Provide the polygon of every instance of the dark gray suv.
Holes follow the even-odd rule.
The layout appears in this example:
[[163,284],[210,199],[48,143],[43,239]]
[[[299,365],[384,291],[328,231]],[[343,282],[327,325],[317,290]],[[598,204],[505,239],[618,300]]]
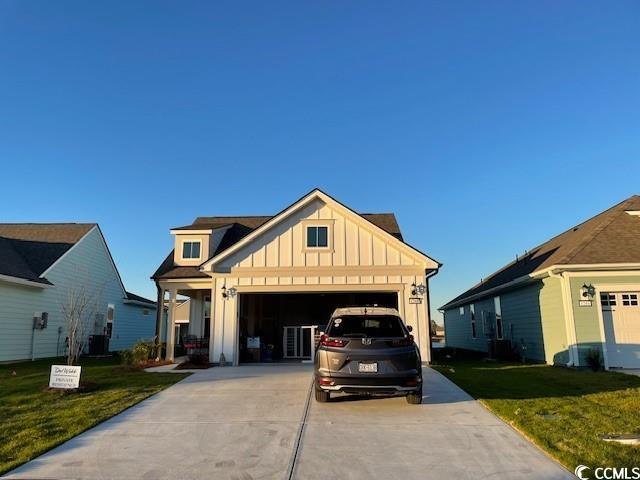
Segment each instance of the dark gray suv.
[[329,401],[331,392],[377,394],[405,394],[409,404],[420,404],[422,399],[422,379],[420,354],[411,334],[411,328],[406,326],[395,309],[376,307],[351,307],[336,309],[332,315],[325,333],[321,337],[315,356],[314,384],[316,400],[320,402]]

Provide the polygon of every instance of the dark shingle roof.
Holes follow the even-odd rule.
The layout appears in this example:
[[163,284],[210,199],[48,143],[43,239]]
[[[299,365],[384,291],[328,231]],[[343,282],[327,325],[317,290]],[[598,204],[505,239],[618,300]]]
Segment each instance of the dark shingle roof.
[[496,272],[481,282],[452,300],[440,308],[445,309],[467,298],[498,287],[524,276],[554,265],[563,265],[636,263],[640,262],[640,217],[626,214],[626,211],[640,211],[640,196],[635,195],[582,223],[573,227],[530,251]]
[[[197,217],[191,225],[176,228],[172,230],[212,229],[228,227],[224,234],[220,243],[213,255],[215,256],[233,245],[271,219],[274,216],[242,216],[226,217]],[[152,276],[153,279],[164,278],[187,278],[208,277],[205,273],[201,272],[198,266],[173,266],[173,250],[165,259],[160,266]],[[381,213],[379,214],[361,214],[361,216],[400,240],[404,241],[394,213]]]
[[132,293],[127,291],[126,296],[128,300],[135,301],[148,304],[155,307],[156,306],[156,302],[143,297]]
[[44,224],[6,224],[0,224],[0,274],[48,284],[48,280],[39,276],[74,245],[97,224],[58,223]]

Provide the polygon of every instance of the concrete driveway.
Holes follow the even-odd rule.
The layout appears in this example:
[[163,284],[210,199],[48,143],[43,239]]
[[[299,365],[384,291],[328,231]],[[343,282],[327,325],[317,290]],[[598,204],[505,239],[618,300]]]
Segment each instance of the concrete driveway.
[[310,400],[311,366],[297,364],[215,368],[197,373],[164,391],[8,474],[7,479],[238,479],[386,479],[391,478],[414,479],[444,478],[475,479],[490,477],[500,479],[568,479],[573,477],[441,375],[430,369],[425,369],[425,398],[422,406],[408,405],[403,398],[363,399],[341,396],[326,405]]

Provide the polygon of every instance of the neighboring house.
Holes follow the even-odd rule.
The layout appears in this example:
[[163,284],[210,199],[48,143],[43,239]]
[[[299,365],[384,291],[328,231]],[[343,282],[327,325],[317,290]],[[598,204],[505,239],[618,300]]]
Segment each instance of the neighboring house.
[[[91,318],[86,326],[87,335],[110,335],[110,350],[129,348],[137,340],[143,338],[151,339],[154,335],[156,306],[154,302],[126,291],[98,225],[90,224],[60,223],[56,224],[0,224],[0,362],[65,355],[67,334],[62,307],[79,292],[84,292],[90,299]],[[34,316],[41,321],[47,318],[46,329],[34,328]],[[88,346],[88,338],[85,344],[85,352]]]
[[443,306],[447,346],[487,352],[491,344],[506,343],[528,358],[551,364],[586,366],[589,351],[600,351],[606,368],[640,368],[640,196],[633,196],[608,210],[572,228],[530,251]]
[[[193,224],[172,229],[176,246],[152,277],[158,285],[160,303],[169,292],[167,357],[173,357],[178,317],[177,294],[190,297],[189,333],[209,341],[209,358],[213,364],[223,360],[236,364],[248,361],[266,361],[274,359],[310,359],[313,353],[313,335],[323,330],[333,310],[338,307],[352,305],[377,305],[398,308],[420,347],[424,361],[430,361],[428,278],[438,272],[440,264],[404,242],[394,214],[358,214],[316,188],[275,216],[247,217],[197,217]],[[163,322],[159,321],[159,331],[164,329]]]

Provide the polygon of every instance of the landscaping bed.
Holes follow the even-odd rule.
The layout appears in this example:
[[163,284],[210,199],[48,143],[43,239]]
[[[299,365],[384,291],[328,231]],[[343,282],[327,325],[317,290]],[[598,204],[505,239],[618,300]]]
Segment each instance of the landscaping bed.
[[20,363],[0,365],[0,417],[3,427],[0,431],[0,474],[30,460],[39,455],[182,379],[189,374],[161,373],[147,373],[137,368],[122,368],[119,357],[102,359],[85,359],[80,362],[82,366],[82,382],[92,387],[77,392],[51,391],[48,387],[50,364],[65,364],[64,359],[51,359]]
[[433,367],[446,376],[504,420],[512,425],[571,471],[581,464],[589,466],[633,467],[640,466],[640,447],[603,441],[603,436],[623,434],[640,434],[640,378],[626,374],[602,371],[598,372],[540,365],[525,365],[518,363],[488,362],[475,359],[448,359],[444,358],[435,362]]

